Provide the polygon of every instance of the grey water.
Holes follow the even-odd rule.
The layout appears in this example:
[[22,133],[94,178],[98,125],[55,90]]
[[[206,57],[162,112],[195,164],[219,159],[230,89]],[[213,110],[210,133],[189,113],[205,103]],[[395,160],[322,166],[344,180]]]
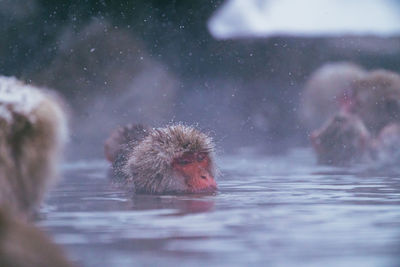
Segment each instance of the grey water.
[[135,195],[127,190],[112,185],[107,176],[109,165],[103,159],[68,163],[63,166],[63,181],[51,192],[41,213],[40,227],[52,235],[55,241],[66,249],[69,257],[81,266],[364,266],[400,266],[400,175],[368,170],[365,166],[350,169],[318,166],[311,151],[307,149],[295,149],[284,155],[267,156],[247,151],[220,157],[218,162],[221,172],[218,182],[219,193],[207,196],[197,195],[165,196]]

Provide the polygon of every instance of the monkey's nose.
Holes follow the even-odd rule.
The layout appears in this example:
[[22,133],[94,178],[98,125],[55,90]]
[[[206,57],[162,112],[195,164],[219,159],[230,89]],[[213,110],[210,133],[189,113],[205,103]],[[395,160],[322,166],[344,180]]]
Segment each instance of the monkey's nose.
[[201,175],[202,180],[203,179],[207,179],[207,176],[205,175]]

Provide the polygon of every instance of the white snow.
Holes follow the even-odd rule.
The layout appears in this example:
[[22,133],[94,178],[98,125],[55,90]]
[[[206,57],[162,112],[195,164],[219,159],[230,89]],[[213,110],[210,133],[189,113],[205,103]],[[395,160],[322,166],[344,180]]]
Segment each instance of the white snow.
[[13,117],[13,113],[21,114],[27,116],[30,120],[34,120],[32,112],[41,102],[44,98],[44,95],[40,91],[34,87],[23,83],[13,77],[0,76],[0,117],[11,123]]
[[316,36],[364,35],[374,35],[383,36],[400,35],[400,5],[392,0],[227,0],[212,16],[208,23],[209,30],[214,37],[218,39],[245,37],[267,37],[277,35]]

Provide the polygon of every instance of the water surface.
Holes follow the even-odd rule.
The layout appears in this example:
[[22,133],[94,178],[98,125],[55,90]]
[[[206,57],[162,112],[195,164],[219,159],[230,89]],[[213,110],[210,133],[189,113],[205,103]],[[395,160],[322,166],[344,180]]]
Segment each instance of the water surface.
[[136,195],[111,185],[107,176],[108,164],[101,160],[67,163],[64,167],[64,179],[50,194],[42,211],[43,218],[38,224],[52,234],[56,242],[65,247],[70,257],[83,266],[285,266],[400,266],[400,176],[395,172],[389,175],[365,170],[365,167],[346,169],[318,166],[309,150],[297,149],[284,156],[261,156],[247,152],[221,157],[219,164],[222,174],[218,181],[220,191],[215,195],[203,196],[199,195],[169,196]]

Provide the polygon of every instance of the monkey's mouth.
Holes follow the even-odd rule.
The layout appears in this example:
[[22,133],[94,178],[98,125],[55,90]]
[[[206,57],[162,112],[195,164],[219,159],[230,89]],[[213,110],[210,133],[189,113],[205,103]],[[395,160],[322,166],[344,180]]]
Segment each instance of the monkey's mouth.
[[186,180],[186,188],[185,193],[196,194],[208,194],[213,193],[217,191],[217,184],[213,177],[210,175],[198,175],[200,176]]
[[210,194],[215,193],[218,189],[216,185],[210,185],[205,187],[199,188],[189,188],[186,193],[193,194]]

